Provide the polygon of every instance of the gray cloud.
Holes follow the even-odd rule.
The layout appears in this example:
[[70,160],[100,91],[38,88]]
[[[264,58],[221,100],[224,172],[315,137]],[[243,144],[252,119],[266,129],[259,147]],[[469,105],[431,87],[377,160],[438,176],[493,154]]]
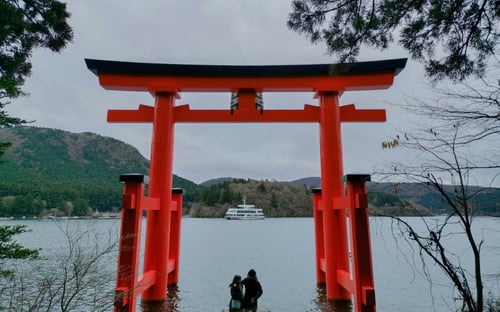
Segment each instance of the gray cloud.
[[[147,93],[109,91],[101,89],[95,76],[85,68],[84,58],[90,58],[163,63],[216,64],[299,64],[336,62],[332,57],[326,56],[324,46],[310,44],[307,39],[286,29],[286,21],[290,8],[290,0],[146,1],[125,2],[115,0],[70,1],[67,6],[72,14],[70,22],[75,32],[75,41],[60,54],[38,51],[33,55],[34,71],[25,88],[32,96],[15,100],[8,110],[12,115],[36,121],[33,125],[57,128],[74,132],[90,131],[122,140],[135,146],[144,156],[150,157],[151,126],[147,124],[110,124],[106,122],[106,110],[111,109],[134,109],[140,104],[153,104],[153,98]],[[313,124],[176,124],[174,173],[196,182],[220,176],[232,176],[246,178],[288,180],[302,177],[319,175],[319,149],[318,127]],[[404,91],[419,89],[418,80],[423,75],[420,67],[412,63],[395,79],[394,86],[388,90],[364,92],[346,92],[340,99],[341,104],[355,103],[361,108],[387,108],[389,119],[385,124],[351,124],[343,126],[345,172],[370,172],[383,162],[388,153],[380,148],[380,143],[408,123],[407,118],[386,103],[401,100]],[[311,93],[288,94],[265,94],[266,108],[301,108],[305,103],[318,104]],[[228,108],[229,94],[182,94],[178,104],[188,103],[194,107]],[[363,60],[405,57],[404,51],[396,49],[383,53],[371,51],[363,55]]]

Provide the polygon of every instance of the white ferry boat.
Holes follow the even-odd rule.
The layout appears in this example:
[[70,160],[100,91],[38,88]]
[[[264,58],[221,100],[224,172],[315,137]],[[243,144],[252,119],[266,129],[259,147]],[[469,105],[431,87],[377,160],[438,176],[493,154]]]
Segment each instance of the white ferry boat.
[[244,202],[243,204],[237,205],[237,208],[229,208],[226,212],[225,219],[230,220],[255,220],[264,219],[265,217],[262,209],[257,208],[253,205],[247,204]]

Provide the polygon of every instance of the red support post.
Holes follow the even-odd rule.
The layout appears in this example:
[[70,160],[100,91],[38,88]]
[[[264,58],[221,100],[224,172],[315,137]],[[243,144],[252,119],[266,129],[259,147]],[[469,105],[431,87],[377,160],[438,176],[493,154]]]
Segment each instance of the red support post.
[[316,258],[316,268],[317,284],[325,284],[326,282],[325,267],[324,269],[325,259],[324,230],[323,225],[323,217],[322,196],[320,188],[316,188],[312,190],[313,194],[313,208],[314,226],[315,236]]
[[141,203],[143,198],[145,177],[139,174],[125,174],[120,176],[120,181],[125,183],[122,201],[122,215],[118,259],[117,278],[114,303],[114,311],[135,311],[136,301],[136,284],[138,275],[138,271],[140,251],[140,237],[143,208]]
[[170,240],[172,189],[172,180],[174,124],[174,108],[176,93],[157,93],[155,97],[152,146],[151,150],[150,171],[149,197],[159,198],[159,210],[151,210],[147,212],[147,221],[144,266],[144,273],[152,272],[156,278],[155,284],[142,293],[142,308],[147,311],[154,311],[158,306],[162,307],[166,302]]
[[337,209],[340,207],[334,207],[334,199],[343,195],[343,185],[341,181],[343,174],[342,147],[341,146],[341,118],[337,92],[323,92],[319,94],[320,100],[320,149],[322,185],[323,230],[325,257],[326,291],[328,299],[347,300],[351,299],[350,293],[339,284],[338,279],[338,272],[349,270],[346,223],[346,214],[345,209]]
[[181,230],[182,208],[182,202],[183,190],[177,188],[172,190],[172,197],[173,201],[172,204],[170,232],[169,264],[168,275],[168,285],[178,284],[180,260],[180,238]]
[[368,205],[367,194],[365,186],[365,182],[370,180],[370,175],[354,175],[350,174],[343,177],[343,182],[345,182],[347,187],[347,195],[349,204],[350,238],[351,242],[352,264],[352,277],[354,284],[354,298],[356,312],[376,312],[374,282],[371,250]]

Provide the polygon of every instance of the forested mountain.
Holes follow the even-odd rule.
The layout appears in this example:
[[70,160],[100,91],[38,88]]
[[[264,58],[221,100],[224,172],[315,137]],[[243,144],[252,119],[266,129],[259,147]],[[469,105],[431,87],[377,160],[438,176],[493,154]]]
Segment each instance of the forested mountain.
[[[112,138],[90,133],[72,133],[55,129],[22,126],[18,127],[0,129],[0,142],[12,142],[11,146],[0,160],[0,217],[30,217],[46,215],[65,216],[69,215],[78,216],[89,215],[96,211],[102,212],[111,211],[117,212],[120,208],[123,186],[119,181],[120,174],[129,173],[149,174],[149,161],[140,154],[133,146]],[[289,182],[260,181],[227,177],[212,179],[199,185],[175,175],[173,179],[173,186],[184,189],[184,213],[194,217],[222,217],[227,208],[242,203],[243,199],[264,209],[267,217],[279,217],[312,216],[312,187],[320,187],[320,178],[311,177]],[[374,214],[394,214],[399,215],[418,214],[437,214],[445,212],[441,197],[424,185],[410,184],[399,184],[367,182],[370,212]],[[477,212],[500,215],[500,189],[485,189],[473,187],[478,193],[471,199]],[[454,192],[450,186],[449,191]]]
[[[197,201],[191,206],[188,213],[194,217],[222,217],[227,208],[242,203],[243,199],[248,203],[254,204],[263,209],[266,216],[271,217],[311,217],[313,213],[312,189],[318,184],[309,185],[296,182],[280,182],[264,180],[259,181],[247,179],[221,178],[207,181],[201,184],[210,186],[201,191]],[[432,211],[413,201],[407,201],[394,194],[386,192],[369,192],[368,197],[370,214],[377,215],[433,215]],[[319,182],[318,178],[308,178],[310,179]],[[218,185],[214,181],[219,181]]]
[[189,214],[194,217],[223,217],[227,208],[238,204],[242,204],[244,199],[248,204],[253,204],[264,209],[265,215],[269,217],[299,217],[312,216],[312,192],[310,187],[293,185],[287,182],[258,181],[249,179],[239,179],[223,178],[219,184],[211,184],[211,186],[201,191],[196,202],[190,207]]
[[[222,217],[226,209],[240,203],[245,197],[247,203],[254,204],[263,209],[266,215],[271,217],[312,216],[313,212],[312,205],[312,188],[320,187],[320,177],[310,177],[288,182],[280,182],[263,180],[259,181],[247,179],[224,178],[212,179],[201,184],[208,187],[201,192],[198,198],[190,208],[189,215],[197,217]],[[430,215],[447,213],[447,206],[440,195],[426,184],[403,184],[367,182],[369,211],[373,215]],[[477,215],[500,215],[500,188],[484,188],[471,186],[470,190],[476,194],[469,200]],[[446,186],[447,191],[452,195],[454,191],[452,186]]]
[[[149,171],[149,161],[140,154],[137,149],[130,145],[115,139],[91,133],[72,133],[55,129],[21,126],[0,129],[0,142],[11,142],[12,146],[7,149],[0,165],[0,217],[11,216],[17,217],[26,216],[35,216],[52,211],[56,214],[77,215],[85,215],[91,211],[117,211],[121,204],[121,195],[124,187],[119,181],[120,174],[129,173],[139,173],[147,175]],[[173,186],[185,189],[185,201],[192,201],[200,186],[174,175]]]

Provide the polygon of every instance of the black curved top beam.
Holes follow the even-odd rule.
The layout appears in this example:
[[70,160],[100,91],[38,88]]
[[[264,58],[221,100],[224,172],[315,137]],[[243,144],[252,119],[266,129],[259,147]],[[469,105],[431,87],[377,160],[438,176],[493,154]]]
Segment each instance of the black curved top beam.
[[90,59],[85,59],[86,64],[88,69],[97,75],[101,73],[114,74],[135,75],[171,76],[194,77],[294,77],[319,76],[336,76],[349,75],[372,74],[392,72],[397,75],[406,65],[407,58],[348,63],[330,64],[279,65],[211,65],[177,64],[145,63],[102,60]]

